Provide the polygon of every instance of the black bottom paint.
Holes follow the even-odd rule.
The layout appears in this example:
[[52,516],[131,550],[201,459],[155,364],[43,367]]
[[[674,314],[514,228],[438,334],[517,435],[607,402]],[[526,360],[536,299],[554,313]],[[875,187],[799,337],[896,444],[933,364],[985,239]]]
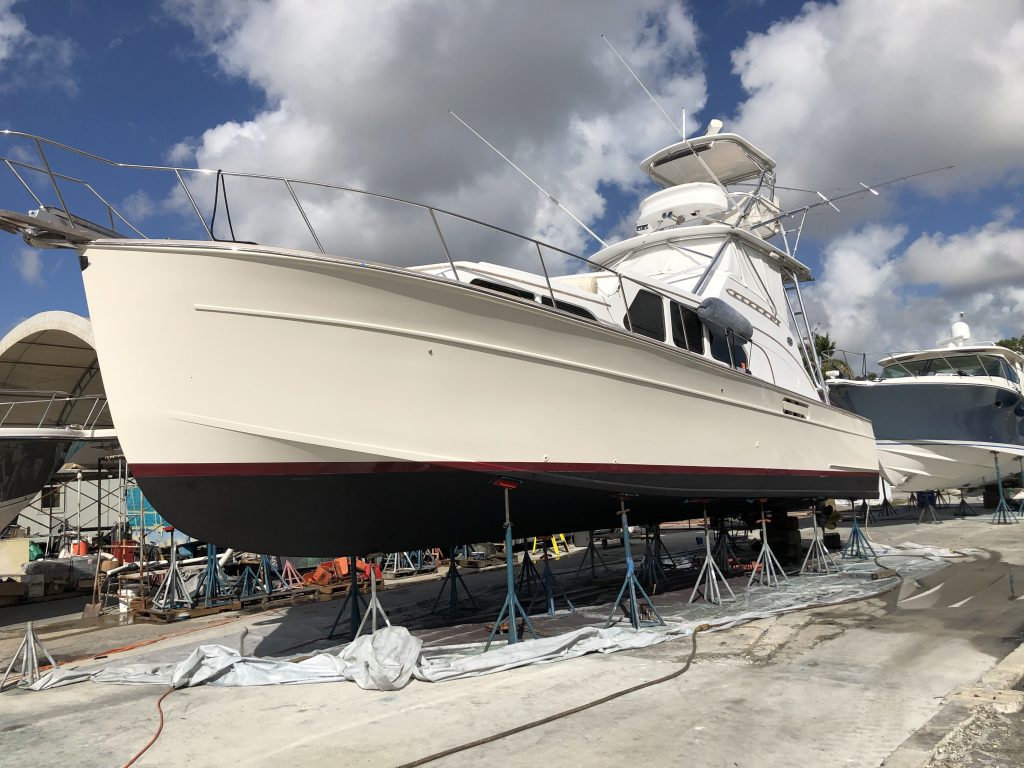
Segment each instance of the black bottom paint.
[[41,490],[63,463],[65,458],[73,443],[71,439],[57,438],[34,438],[20,437],[14,438],[0,437],[0,502],[34,495]]
[[[454,470],[446,471],[289,476],[271,475],[215,477],[137,477],[145,496],[168,521],[195,538],[222,546],[261,553],[320,556],[389,552],[501,539],[504,519],[503,490],[493,485],[494,476],[479,472]],[[650,523],[703,517],[705,506],[700,497],[717,497],[707,503],[708,512],[738,515],[755,512],[759,507],[748,495],[770,497],[769,509],[788,509],[819,497],[861,498],[877,496],[877,474],[830,476],[677,474],[663,477],[664,485],[649,474],[639,478],[645,486],[671,488],[671,495],[646,494],[627,498],[631,523]],[[616,527],[620,503],[617,493],[631,485],[626,476],[564,478],[569,482],[555,483],[525,474],[519,487],[510,491],[511,516],[516,537]]]

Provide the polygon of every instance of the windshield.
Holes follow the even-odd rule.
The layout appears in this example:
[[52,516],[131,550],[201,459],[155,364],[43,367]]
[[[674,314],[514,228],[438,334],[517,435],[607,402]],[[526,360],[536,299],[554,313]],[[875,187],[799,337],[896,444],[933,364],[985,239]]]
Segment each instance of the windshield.
[[992,356],[968,355],[960,355],[890,364],[882,370],[882,377],[886,379],[926,376],[989,376],[1007,378],[1016,382],[1017,377],[1005,362],[1000,358]]

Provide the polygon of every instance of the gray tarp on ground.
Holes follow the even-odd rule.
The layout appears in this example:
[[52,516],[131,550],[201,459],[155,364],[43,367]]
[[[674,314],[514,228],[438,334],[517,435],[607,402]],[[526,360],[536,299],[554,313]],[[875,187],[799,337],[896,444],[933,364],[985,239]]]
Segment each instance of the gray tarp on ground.
[[[41,690],[86,681],[127,684],[155,684],[177,688],[201,685],[241,686],[352,681],[364,689],[399,690],[412,679],[433,682],[478,676],[538,663],[550,663],[583,655],[647,647],[691,634],[700,623],[711,623],[714,629],[723,629],[758,619],[809,607],[832,605],[884,593],[899,583],[896,577],[874,581],[865,577],[878,566],[871,562],[845,563],[842,575],[795,577],[788,587],[778,590],[754,587],[729,613],[728,606],[690,605],[664,615],[666,626],[641,629],[586,627],[567,633],[512,645],[498,644],[485,653],[481,643],[423,649],[422,642],[403,627],[391,626],[356,639],[335,653],[322,652],[310,657],[265,658],[246,656],[240,651],[244,635],[239,638],[239,649],[213,644],[198,646],[181,662],[119,663],[97,668],[57,668],[46,673],[30,690]],[[877,555],[893,558],[887,564],[898,568],[904,578],[922,575],[935,569],[938,562],[967,553],[906,543],[896,548],[875,545]]]

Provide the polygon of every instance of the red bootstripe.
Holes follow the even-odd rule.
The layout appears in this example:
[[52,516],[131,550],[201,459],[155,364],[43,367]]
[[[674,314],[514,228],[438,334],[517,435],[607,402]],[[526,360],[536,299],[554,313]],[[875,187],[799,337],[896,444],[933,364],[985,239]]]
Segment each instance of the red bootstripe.
[[779,468],[692,466],[603,463],[507,462],[444,462],[430,463],[408,462],[276,462],[272,463],[246,463],[130,464],[135,477],[196,477],[293,476],[404,473],[457,470],[491,473],[550,473],[684,475],[723,475],[868,478],[877,476],[877,472],[861,471],[785,469]]

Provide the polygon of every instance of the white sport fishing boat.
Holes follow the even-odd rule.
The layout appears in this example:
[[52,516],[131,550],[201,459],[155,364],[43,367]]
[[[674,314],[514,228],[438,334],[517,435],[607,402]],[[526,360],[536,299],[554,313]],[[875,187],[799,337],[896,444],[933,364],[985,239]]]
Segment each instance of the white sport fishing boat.
[[[155,169],[175,173],[211,240],[157,240],[116,235],[114,224],[140,232],[109,205],[110,230],[69,212],[60,191],[71,179],[50,171],[52,156],[34,167],[47,176],[61,203],[26,213],[0,212],[0,225],[39,247],[74,247],[79,253],[104,382],[123,450],[145,495],[166,518],[197,538],[251,550],[331,554],[494,539],[500,534],[505,510],[496,477],[521,481],[511,497],[517,536],[610,526],[625,494],[635,522],[702,516],[706,502],[724,511],[748,509],[754,497],[782,510],[816,497],[877,497],[878,465],[870,422],[829,404],[798,291],[810,270],[789,255],[774,193],[775,163],[738,134],[714,134],[677,142],[644,160],[642,168],[662,189],[642,202],[635,235],[585,258],[457,214],[401,200],[430,220],[439,238],[418,245],[447,259],[412,269],[384,264],[387,252],[326,252],[296,190],[313,188],[383,198],[363,191],[261,175],[217,172],[217,195],[243,180],[275,181],[288,191],[318,251],[216,239],[185,181],[195,169]],[[528,245],[538,259],[533,273],[486,261],[454,260],[442,223],[487,227]],[[51,155],[75,149],[38,139]],[[556,277],[553,266],[568,262],[573,268]]]
[[1024,356],[990,341],[971,341],[969,328],[962,318],[952,325],[952,338],[940,342],[936,348],[889,355],[877,363],[883,369],[880,381],[835,380],[828,382],[834,403],[873,421],[880,460],[886,479],[898,490],[910,492],[980,486],[996,482],[995,460],[998,456],[1002,477],[1020,471],[1019,459],[1024,455],[1024,399],[1020,382],[1024,372]]

